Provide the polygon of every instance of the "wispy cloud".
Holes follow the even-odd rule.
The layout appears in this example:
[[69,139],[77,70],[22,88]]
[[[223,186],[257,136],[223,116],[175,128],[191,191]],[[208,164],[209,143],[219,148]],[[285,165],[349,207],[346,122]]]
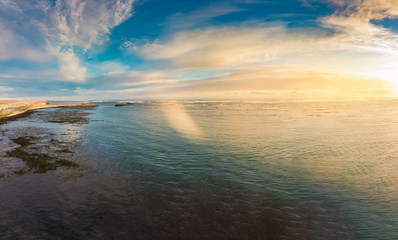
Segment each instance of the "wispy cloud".
[[[6,22],[2,20],[0,16],[0,55],[2,61],[12,59],[22,59],[32,61],[40,61],[38,62],[48,61],[49,57],[45,50],[38,47],[34,47],[29,41],[28,39],[21,34],[15,31],[15,28]],[[0,10],[2,7],[0,4]]]
[[339,16],[344,16],[364,20],[362,21],[379,20],[389,18],[393,19],[398,18],[398,0],[354,0],[350,1],[338,0],[328,0],[332,3],[340,7],[340,8],[335,14]]
[[154,60],[168,60],[176,65],[186,67],[217,67],[238,66],[252,64],[263,64],[270,61],[275,60],[277,55],[292,52],[308,51],[311,48],[309,44],[317,44],[317,36],[311,37],[312,33],[296,32],[288,32],[287,28],[283,25],[272,24],[267,26],[249,27],[231,27],[211,28],[189,31],[185,31],[179,32],[162,42],[158,41],[150,44],[146,44],[138,48],[136,52],[141,56],[147,59]]
[[54,3],[46,0],[37,0],[29,3],[1,0],[0,3],[0,14],[5,17],[0,17],[0,55],[8,59],[18,59],[50,61],[57,61],[59,68],[58,76],[54,79],[60,79],[66,81],[81,82],[85,80],[87,69],[83,66],[78,54],[76,54],[76,49],[84,51],[107,41],[111,30],[132,16],[132,6],[133,0],[119,0],[115,1],[99,0],[58,0]]
[[67,1],[57,0],[55,8],[49,8],[52,21],[56,28],[54,29],[49,29],[50,36],[61,44],[74,45],[80,46],[84,48],[89,48],[94,44],[101,44],[109,38],[110,30],[132,16],[132,6],[133,0],[119,0],[115,1],[99,0],[79,0]]
[[119,71],[111,72],[107,74],[100,76],[94,77],[88,80],[88,83],[99,88],[105,88],[110,89],[115,88],[119,89],[122,88],[126,88],[136,86],[141,86],[158,82],[164,82],[181,76],[183,74],[177,70],[171,69],[167,70],[163,70],[141,71]]
[[188,29],[196,28],[206,23],[208,24],[210,20],[216,17],[223,16],[232,13],[236,12],[245,11],[245,9],[236,6],[231,3],[221,2],[217,2],[205,7],[192,11],[188,13],[177,13],[170,17],[165,23],[168,27],[168,29],[173,31],[177,30]]

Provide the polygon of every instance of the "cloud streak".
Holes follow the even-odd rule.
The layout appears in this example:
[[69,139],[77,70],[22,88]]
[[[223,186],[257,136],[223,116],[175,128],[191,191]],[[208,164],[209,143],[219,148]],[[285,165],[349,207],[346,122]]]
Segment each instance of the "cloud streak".
[[[389,82],[369,77],[346,74],[339,74],[327,72],[316,71],[300,66],[290,66],[285,65],[276,67],[258,66],[254,68],[243,70],[220,76],[206,78],[198,80],[170,80],[167,72],[136,72],[130,75],[126,72],[122,76],[118,74],[114,75],[112,74],[105,76],[109,81],[115,83],[119,83],[113,85],[113,90],[110,85],[102,86],[95,85],[95,88],[81,89],[77,89],[75,93],[92,98],[96,98],[96,95],[109,98],[116,96],[120,98],[189,98],[193,99],[198,98],[257,98],[280,97],[306,97],[310,96],[319,98],[332,97],[375,97],[386,96],[392,94],[393,85]],[[161,78],[151,77],[157,75],[163,76]],[[147,81],[149,77],[152,81]]]
[[139,47],[137,52],[141,56],[150,60],[168,60],[177,66],[186,67],[223,67],[256,64],[261,64],[275,59],[277,54],[284,54],[288,52],[305,51],[309,50],[307,42],[308,40],[315,43],[315,39],[310,38],[301,33],[289,33],[284,25],[274,25],[272,26],[248,27],[234,27],[212,28],[179,32],[172,36],[168,39],[161,43],[157,41],[151,44],[147,44]]

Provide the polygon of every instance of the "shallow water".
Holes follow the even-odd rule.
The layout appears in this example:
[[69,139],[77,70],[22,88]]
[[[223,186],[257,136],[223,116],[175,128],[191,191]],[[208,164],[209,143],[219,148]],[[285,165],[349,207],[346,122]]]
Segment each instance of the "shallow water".
[[[0,186],[0,239],[259,239],[398,239],[398,229],[398,101],[379,101],[293,102],[232,102],[202,101],[140,102],[133,106],[115,108],[113,103],[103,103],[95,110],[61,109],[40,110],[27,117],[1,125],[0,156]],[[37,138],[26,151],[35,151],[79,164],[78,168],[60,167],[40,174],[26,167],[23,161],[7,157],[5,152],[18,146],[11,140],[22,136],[31,136]],[[26,169],[26,174],[15,174],[20,169]]]

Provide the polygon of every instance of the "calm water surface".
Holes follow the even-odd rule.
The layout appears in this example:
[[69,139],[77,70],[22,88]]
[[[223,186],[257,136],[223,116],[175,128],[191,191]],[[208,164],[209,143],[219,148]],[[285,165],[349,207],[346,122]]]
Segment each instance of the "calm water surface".
[[[103,103],[95,110],[59,109],[41,110],[19,120],[0,125],[0,201],[0,239],[398,239],[398,101],[287,102],[213,102],[209,101],[139,102],[133,106],[116,108],[113,103]],[[41,174],[27,168],[26,174],[16,174],[16,169],[26,169],[25,162],[7,156],[6,152],[19,146],[11,140],[23,136],[34,136],[33,144],[27,149],[78,163],[78,168],[61,167]]]

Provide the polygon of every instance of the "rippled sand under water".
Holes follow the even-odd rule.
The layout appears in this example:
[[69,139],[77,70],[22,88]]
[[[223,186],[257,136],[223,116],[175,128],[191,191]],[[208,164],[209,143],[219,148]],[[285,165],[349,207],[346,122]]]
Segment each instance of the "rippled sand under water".
[[[132,106],[115,108],[113,103],[101,103],[97,109],[54,109],[40,110],[18,120],[1,125],[0,182],[0,239],[243,239],[398,239],[398,101],[379,101],[293,102],[228,102],[206,101],[140,102]],[[30,166],[26,160],[10,153],[19,150],[28,154],[31,159],[49,157],[50,168],[41,169]]]

